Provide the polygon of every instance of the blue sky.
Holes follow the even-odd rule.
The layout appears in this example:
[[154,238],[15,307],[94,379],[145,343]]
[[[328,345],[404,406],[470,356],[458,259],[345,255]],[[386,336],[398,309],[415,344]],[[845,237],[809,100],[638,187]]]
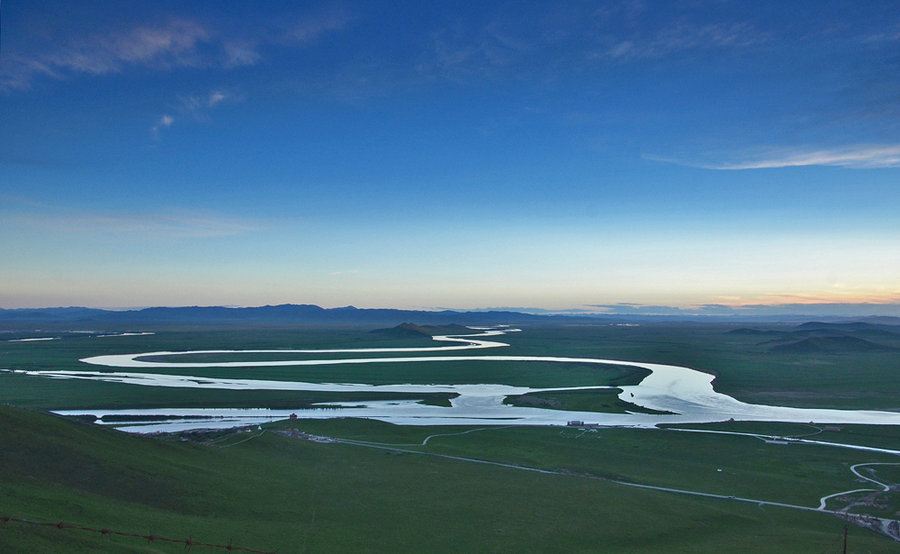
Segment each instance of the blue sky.
[[755,305],[834,302],[900,304],[900,15],[895,2],[541,2],[523,3],[338,2],[334,3],[69,2],[3,2],[0,66],[0,307],[304,303],[374,307],[446,307],[525,306],[556,309],[633,304],[654,306]]

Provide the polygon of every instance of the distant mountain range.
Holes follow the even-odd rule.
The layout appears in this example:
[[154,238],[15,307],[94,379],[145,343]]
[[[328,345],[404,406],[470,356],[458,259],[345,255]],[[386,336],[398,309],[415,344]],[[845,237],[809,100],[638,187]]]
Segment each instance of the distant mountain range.
[[[767,316],[763,317],[617,315],[584,313],[574,314],[527,313],[518,311],[492,310],[484,311],[372,309],[354,307],[326,308],[308,304],[283,304],[254,307],[193,306],[187,307],[156,307],[128,310],[113,310],[79,307],[24,309],[0,309],[0,325],[8,328],[12,326],[77,327],[93,326],[204,325],[308,325],[393,326],[408,322],[424,325],[464,324],[469,325],[514,324],[545,322],[576,323],[601,322],[642,322],[651,323],[683,321],[716,322],[803,322],[812,318],[801,316]],[[865,325],[889,330],[893,326],[900,326],[900,318],[882,316],[852,319],[842,317],[828,318],[828,322],[806,322],[801,330],[816,330],[808,326],[818,326],[818,331],[859,332],[858,328],[845,327]],[[737,329],[735,333],[773,334],[772,330]]]
[[478,324],[521,323],[533,321],[546,321],[579,319],[572,316],[552,315],[538,315],[505,311],[465,312],[449,310],[431,311],[387,309],[362,309],[351,306],[330,309],[312,305],[283,305],[237,308],[216,306],[210,307],[157,307],[122,311],[75,307],[31,309],[0,309],[0,324],[59,325],[205,325],[267,324],[280,325],[288,324],[305,325],[395,325],[411,321],[421,325],[444,325],[452,323]]

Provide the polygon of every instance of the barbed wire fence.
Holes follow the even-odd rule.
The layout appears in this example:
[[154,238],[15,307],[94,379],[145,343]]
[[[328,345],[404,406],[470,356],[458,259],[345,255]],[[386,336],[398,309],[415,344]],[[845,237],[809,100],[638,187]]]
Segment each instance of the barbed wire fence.
[[119,531],[106,528],[97,528],[78,525],[62,522],[48,522],[38,521],[4,515],[0,515],[0,524],[19,523],[50,528],[76,530],[98,533],[102,536],[115,536],[139,538],[146,539],[150,544],[156,541],[183,544],[189,549],[195,546],[222,549],[228,551],[245,552],[261,554],[278,554],[274,551],[259,550],[245,547],[234,546],[229,540],[228,544],[220,544],[197,541],[190,537],[186,539],[178,539],[156,535],[135,533]]

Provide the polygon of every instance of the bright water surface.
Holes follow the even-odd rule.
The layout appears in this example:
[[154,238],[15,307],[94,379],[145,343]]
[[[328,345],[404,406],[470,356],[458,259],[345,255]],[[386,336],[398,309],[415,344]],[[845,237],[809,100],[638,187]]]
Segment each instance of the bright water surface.
[[[440,352],[507,347],[505,343],[481,339],[519,330],[491,328],[473,335],[434,336],[435,340],[460,344],[434,347],[325,350],[235,350],[160,352],[90,357],[80,361],[101,366],[131,369],[162,368],[256,367],[425,362],[462,363],[469,361],[548,362],[625,365],[647,369],[652,373],[637,385],[614,387],[531,388],[496,384],[403,384],[377,385],[350,383],[314,383],[250,379],[230,379],[120,371],[106,373],[86,371],[15,371],[19,373],[62,379],[84,379],[148,386],[245,390],[286,390],[342,392],[427,393],[456,393],[449,407],[423,405],[414,400],[329,403],[327,408],[289,410],[237,409],[65,410],[56,412],[63,415],[87,415],[180,416],[185,419],[160,421],[155,423],[117,421],[113,424],[122,430],[144,433],[205,428],[226,428],[288,418],[293,413],[302,418],[362,417],[407,425],[562,425],[575,420],[607,426],[651,427],[661,423],[695,423],[736,420],[900,425],[900,413],[859,410],[809,409],[749,404],[715,391],[712,386],[713,376],[687,367],[609,359],[541,356],[491,356],[487,355],[429,356],[226,362],[148,362],[147,357],[218,353],[387,353]],[[668,414],[578,412],[504,405],[503,400],[508,396],[542,391],[595,389],[599,388],[621,388],[621,400]]]

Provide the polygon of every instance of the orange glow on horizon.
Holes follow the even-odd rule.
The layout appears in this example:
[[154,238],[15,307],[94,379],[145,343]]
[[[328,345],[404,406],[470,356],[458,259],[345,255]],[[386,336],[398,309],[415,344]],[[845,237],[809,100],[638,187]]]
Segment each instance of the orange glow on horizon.
[[757,306],[761,305],[770,306],[785,304],[895,304],[900,303],[900,293],[864,294],[854,291],[848,291],[844,294],[809,294],[791,293],[762,295],[752,299],[735,297],[719,298],[715,303],[735,308],[746,306]]

